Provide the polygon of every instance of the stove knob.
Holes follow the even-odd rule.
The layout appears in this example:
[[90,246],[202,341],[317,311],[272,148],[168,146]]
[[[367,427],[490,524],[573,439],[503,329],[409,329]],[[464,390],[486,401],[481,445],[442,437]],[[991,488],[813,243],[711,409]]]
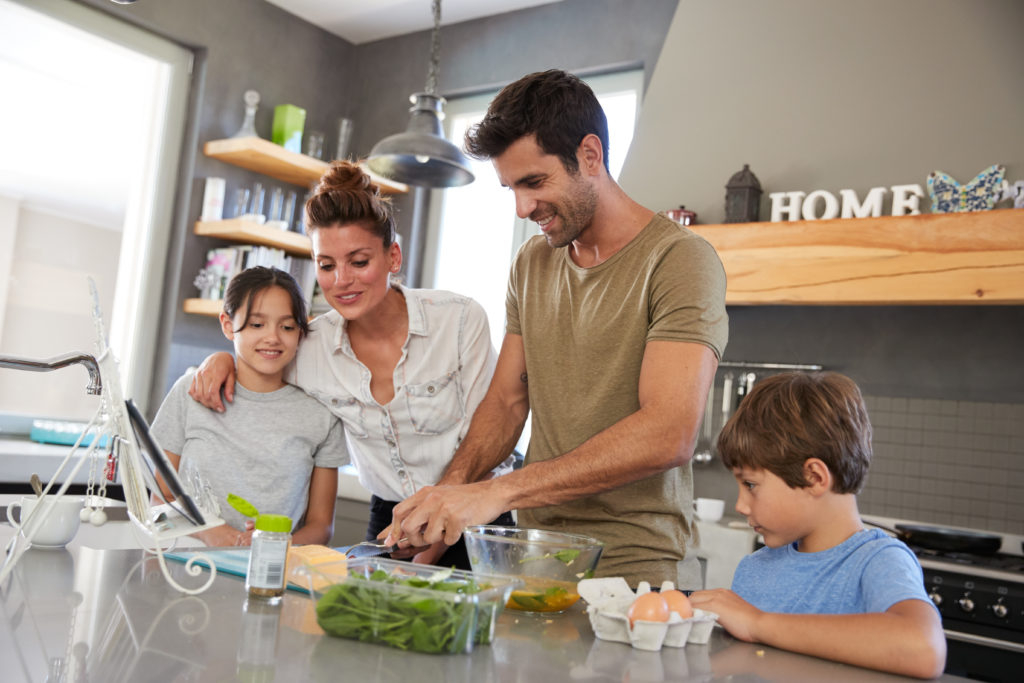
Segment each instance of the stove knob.
[[936,607],[941,606],[943,602],[943,598],[938,592],[937,590],[933,590],[928,596]]
[[966,595],[958,600],[958,604],[962,610],[967,613],[973,612],[975,608],[975,604],[971,598]]
[[998,618],[1003,619],[1007,617],[1008,613],[1008,609],[1006,605],[1000,602],[995,604],[991,605],[991,609],[994,615]]

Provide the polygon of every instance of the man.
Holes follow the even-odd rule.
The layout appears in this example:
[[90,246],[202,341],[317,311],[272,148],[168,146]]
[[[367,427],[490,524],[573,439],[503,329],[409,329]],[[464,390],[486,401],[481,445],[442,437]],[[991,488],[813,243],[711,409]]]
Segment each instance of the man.
[[[606,544],[597,575],[626,577],[629,582],[670,580],[685,588],[701,588],[699,565],[686,555],[686,543],[693,537],[691,456],[704,403],[727,338],[724,271],[713,249],[700,237],[630,199],[609,175],[607,122],[595,95],[581,80],[560,70],[531,74],[506,87],[491,104],[484,120],[467,134],[466,145],[471,156],[491,159],[502,185],[514,191],[518,216],[536,221],[543,233],[526,242],[513,263],[508,290],[506,333],[491,386],[474,415],[467,434],[438,485],[422,489],[395,507],[389,541],[405,536],[413,546],[456,541],[466,526],[485,522],[516,508],[519,525],[593,535]],[[511,452],[532,410],[532,434],[524,468],[502,477],[488,478],[488,473]]]

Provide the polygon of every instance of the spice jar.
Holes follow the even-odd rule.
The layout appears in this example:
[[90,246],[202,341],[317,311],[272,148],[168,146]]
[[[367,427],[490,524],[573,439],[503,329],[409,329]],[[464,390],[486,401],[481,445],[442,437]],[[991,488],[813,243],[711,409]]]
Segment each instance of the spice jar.
[[250,596],[278,601],[284,593],[286,580],[285,572],[287,556],[291,541],[291,518],[281,515],[261,514],[256,518],[246,579],[246,588]]

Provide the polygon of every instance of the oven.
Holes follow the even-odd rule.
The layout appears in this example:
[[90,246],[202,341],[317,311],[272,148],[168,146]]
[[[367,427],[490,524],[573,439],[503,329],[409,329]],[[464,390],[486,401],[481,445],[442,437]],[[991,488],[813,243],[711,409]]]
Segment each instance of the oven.
[[932,551],[911,546],[922,565],[926,590],[941,614],[948,647],[946,673],[982,681],[1020,681],[1024,675],[1024,557],[997,553],[991,555]]

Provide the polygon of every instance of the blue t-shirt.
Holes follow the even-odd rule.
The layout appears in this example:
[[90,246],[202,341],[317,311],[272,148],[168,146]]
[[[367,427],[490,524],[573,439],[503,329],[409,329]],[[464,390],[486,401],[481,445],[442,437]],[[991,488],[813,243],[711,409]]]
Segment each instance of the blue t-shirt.
[[909,599],[918,599],[932,604],[925,591],[922,569],[917,559],[906,545],[877,529],[859,531],[838,546],[816,553],[798,552],[795,543],[777,548],[764,547],[741,560],[734,575],[732,590],[742,598],[759,609],[769,612],[799,614],[842,614],[883,612],[896,603]]

